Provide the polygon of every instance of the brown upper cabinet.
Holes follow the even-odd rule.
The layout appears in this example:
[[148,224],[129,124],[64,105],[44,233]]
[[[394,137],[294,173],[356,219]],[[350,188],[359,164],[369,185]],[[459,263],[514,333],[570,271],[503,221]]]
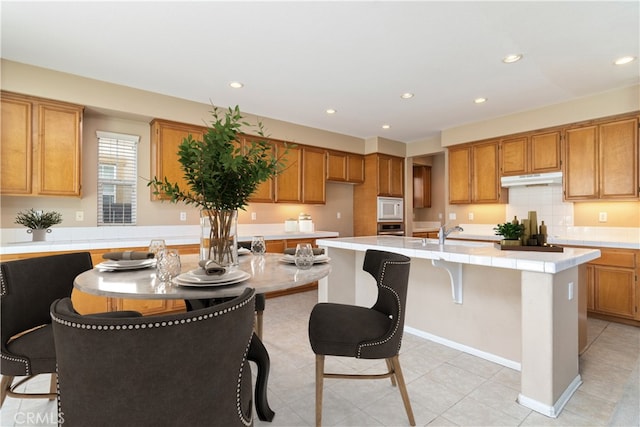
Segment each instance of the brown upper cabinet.
[[[275,186],[273,178],[270,178],[265,181],[259,184],[254,192],[249,199],[248,199],[250,203],[271,203],[275,201]],[[242,139],[243,146],[250,144],[254,141],[261,140],[265,140],[261,138],[245,135]],[[276,155],[275,146],[271,144],[271,155]]]
[[[165,177],[172,183],[177,183],[181,189],[188,189],[180,163],[178,159],[178,147],[190,134],[195,139],[201,141],[206,130],[206,128],[198,126],[157,119],[154,119],[151,123],[151,177],[157,177],[163,181]],[[164,194],[154,195],[152,188],[151,193],[151,200],[167,200],[168,196]]]
[[42,196],[81,196],[82,124],[84,107],[77,105],[6,92],[2,92],[1,107],[1,116],[2,120],[0,146],[1,164],[1,180],[0,193],[5,195]]
[[593,200],[638,200],[640,190],[638,186],[639,181],[638,160],[639,153],[638,130],[638,117],[633,117],[580,126],[566,130],[565,139],[565,154],[566,162],[564,178],[564,199],[570,201]]
[[501,141],[501,176],[532,174],[549,172],[561,170],[561,144],[560,131],[554,131],[543,133],[533,133],[511,138],[506,138]]
[[464,146],[462,147],[452,147],[448,149],[449,171],[449,204],[464,204],[472,202],[471,191],[471,150],[470,146]]
[[374,154],[377,161],[377,180],[378,196],[403,197],[404,195],[404,159],[399,157],[392,156],[384,154]]
[[424,165],[413,165],[413,208],[427,208],[431,207],[431,167]]
[[[237,142],[238,147],[245,147],[254,141],[263,140],[271,144],[274,156],[282,158],[285,162],[285,169],[275,177],[259,184],[256,190],[248,200],[252,203],[299,203],[322,204],[326,203],[326,158],[324,149],[287,143],[282,141],[241,134]],[[201,140],[208,128],[158,119],[154,119],[151,123],[151,175],[162,179],[166,177],[170,182],[178,183],[181,188],[186,188],[186,184],[181,166],[178,159],[178,147],[187,136],[191,134],[194,139]],[[156,196],[152,194],[152,200],[166,199],[166,195],[160,195]]]
[[327,150],[327,175],[326,179],[330,181],[353,183],[364,183],[364,157],[363,155],[331,150]]
[[303,146],[302,151],[302,202],[309,204],[326,204],[326,168],[327,159],[325,150],[323,149],[307,146]]
[[294,146],[278,141],[274,143],[276,150],[276,155],[286,161],[284,170],[279,173],[275,178],[275,202],[294,203],[302,203],[302,149],[299,145]]
[[508,191],[500,188],[499,166],[499,140],[475,143],[462,146],[449,148],[449,204],[486,203],[506,203]]
[[326,200],[325,182],[326,178],[326,159],[324,150],[308,146],[288,144],[281,141],[275,141],[276,156],[286,159],[285,169],[275,177],[275,203],[297,203],[324,204]]

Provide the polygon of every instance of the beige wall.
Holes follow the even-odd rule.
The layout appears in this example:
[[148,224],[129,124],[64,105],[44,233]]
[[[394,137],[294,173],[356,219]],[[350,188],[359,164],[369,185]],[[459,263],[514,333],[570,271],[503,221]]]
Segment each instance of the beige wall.
[[[138,198],[139,208],[139,225],[178,224],[196,224],[198,214],[193,208],[150,201],[145,179],[149,177],[149,121],[155,117],[200,125],[208,120],[211,106],[104,82],[2,60],[1,86],[4,90],[86,105],[83,135],[83,198],[1,197],[1,228],[20,227],[12,223],[18,210],[29,208],[59,210],[63,215],[65,227],[95,226],[97,204],[95,192],[96,176],[96,130],[140,135],[139,165],[140,185]],[[270,137],[311,145],[358,153],[382,152],[408,158],[443,153],[449,145],[632,111],[640,110],[640,85],[548,107],[445,130],[439,137],[432,137],[406,144],[380,137],[362,139],[266,118],[261,118]],[[353,187],[348,184],[328,183],[327,188],[327,205],[321,206],[266,204],[252,204],[247,207],[247,212],[256,212],[256,223],[270,223],[279,222],[302,211],[312,214],[317,229],[339,231],[342,236],[352,236],[353,207],[352,202]],[[437,216],[442,210],[446,223],[468,223],[468,213],[474,213],[474,223],[499,223],[505,219],[505,205],[447,205],[446,163],[435,163],[433,171],[433,208],[417,214],[416,220],[438,220]],[[640,223],[640,202],[576,203],[574,226],[636,226]],[[407,195],[412,194],[411,162],[407,160],[405,173]],[[599,223],[594,212],[610,211],[608,223]],[[240,212],[240,223],[252,222],[248,213]],[[84,221],[75,221],[75,214],[78,210],[84,212]],[[407,197],[408,219],[412,219],[411,199]],[[179,222],[179,214],[187,211],[187,222]],[[257,117],[247,114],[248,121],[255,123]],[[448,219],[451,212],[458,217],[453,222]]]
[[[407,157],[417,157],[445,151],[448,146],[527,131],[603,117],[632,112],[640,110],[640,85],[632,86],[543,108],[513,114],[493,119],[443,130],[440,136],[428,138],[407,144]],[[613,227],[640,227],[640,202],[605,202],[583,203],[574,203],[574,226]],[[489,205],[448,205],[447,200],[446,161],[443,172],[432,171],[434,180],[441,180],[442,187],[434,191],[441,191],[442,195],[434,193],[432,197],[434,205],[438,203],[438,198],[442,197],[445,204],[445,221],[452,224],[461,223],[496,224],[505,221],[506,205],[495,204]],[[437,220],[433,213],[425,209],[416,210],[416,220]],[[598,212],[608,212],[608,220],[605,224],[598,221]],[[448,220],[451,213],[456,214],[456,220]],[[474,220],[468,219],[472,212]]]
[[[440,153],[430,156],[417,157],[413,158],[413,164],[422,164],[431,166],[431,201],[432,203],[430,208],[417,208],[413,209],[413,221],[442,221],[445,217],[447,196],[444,193],[445,186],[444,153]],[[441,219],[438,214],[442,215]]]
[[505,135],[534,130],[581,121],[632,112],[640,110],[640,84],[589,97],[581,98],[555,105],[533,110],[513,114],[493,119],[447,129],[442,131],[441,142],[443,147]]
[[[583,202],[579,203],[574,203],[574,222],[576,226],[582,226],[597,227],[601,226],[612,227],[640,227],[640,202],[590,202],[586,203]],[[599,222],[599,212],[607,212],[607,222],[603,223]]]
[[[196,103],[175,98],[8,61],[2,60],[1,86],[3,90],[86,105],[83,127],[83,157],[82,198],[46,197],[21,197],[1,196],[1,228],[22,227],[13,223],[18,211],[29,208],[60,211],[63,216],[62,227],[91,227],[97,225],[97,200],[96,193],[97,171],[97,130],[129,134],[140,136],[138,171],[138,225],[185,225],[198,223],[198,211],[193,207],[165,202],[151,202],[146,182],[150,175],[150,120],[155,117],[201,125],[209,118],[210,105]],[[249,204],[246,212],[240,212],[239,223],[279,223],[302,212],[310,213],[318,230],[338,231],[341,236],[351,236],[353,232],[353,207],[352,202],[353,186],[349,184],[327,183],[327,204],[318,206],[287,204]],[[276,120],[261,118],[270,137],[311,145],[364,154],[364,140]],[[187,212],[187,222],[179,221],[179,212]],[[76,211],[84,214],[84,221],[76,221]],[[254,123],[258,120],[253,116],[247,114],[247,121]],[[251,220],[250,212],[256,212],[256,221]],[[339,211],[341,218],[336,218]]]

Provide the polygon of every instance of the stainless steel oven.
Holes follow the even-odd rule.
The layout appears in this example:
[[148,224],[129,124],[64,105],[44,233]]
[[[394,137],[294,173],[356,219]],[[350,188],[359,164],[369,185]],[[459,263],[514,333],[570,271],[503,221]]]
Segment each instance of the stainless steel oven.
[[405,236],[404,223],[402,222],[383,222],[377,224],[377,234],[380,235]]

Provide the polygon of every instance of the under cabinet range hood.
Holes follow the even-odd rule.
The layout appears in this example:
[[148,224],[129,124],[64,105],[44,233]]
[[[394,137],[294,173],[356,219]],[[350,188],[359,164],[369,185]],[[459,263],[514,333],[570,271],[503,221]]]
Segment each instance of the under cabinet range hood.
[[552,172],[548,173],[534,174],[501,177],[501,187],[507,188],[511,187],[522,186],[554,185],[562,185],[562,172]]

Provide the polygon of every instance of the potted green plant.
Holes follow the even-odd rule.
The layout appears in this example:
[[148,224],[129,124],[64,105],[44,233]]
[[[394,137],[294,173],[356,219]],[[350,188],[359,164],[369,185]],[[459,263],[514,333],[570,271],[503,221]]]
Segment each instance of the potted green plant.
[[179,145],[178,156],[188,188],[182,188],[176,183],[169,182],[167,178],[153,177],[148,185],[152,187],[154,194],[166,193],[172,203],[183,202],[188,205],[195,205],[201,209],[201,222],[203,233],[201,240],[201,259],[212,260],[223,266],[237,264],[237,210],[246,207],[249,198],[259,184],[274,176],[284,168],[282,159],[274,157],[271,145],[266,140],[254,139],[244,144],[239,144],[239,136],[245,128],[255,127],[258,135],[264,138],[264,130],[261,121],[253,126],[244,121],[238,106],[234,108],[229,107],[223,114],[214,106],[211,112],[213,119],[200,142],[190,135]]
[[40,211],[36,211],[32,208],[27,211],[21,211],[16,215],[15,223],[22,225],[28,228],[27,233],[32,234],[32,241],[44,241],[46,238],[46,234],[51,232],[50,227],[62,222],[62,215],[58,212],[54,211],[48,212]]
[[496,235],[500,235],[504,237],[504,238],[501,242],[502,245],[507,246],[516,246],[521,245],[520,237],[524,234],[524,225],[507,222],[508,223],[499,224],[493,229]]

